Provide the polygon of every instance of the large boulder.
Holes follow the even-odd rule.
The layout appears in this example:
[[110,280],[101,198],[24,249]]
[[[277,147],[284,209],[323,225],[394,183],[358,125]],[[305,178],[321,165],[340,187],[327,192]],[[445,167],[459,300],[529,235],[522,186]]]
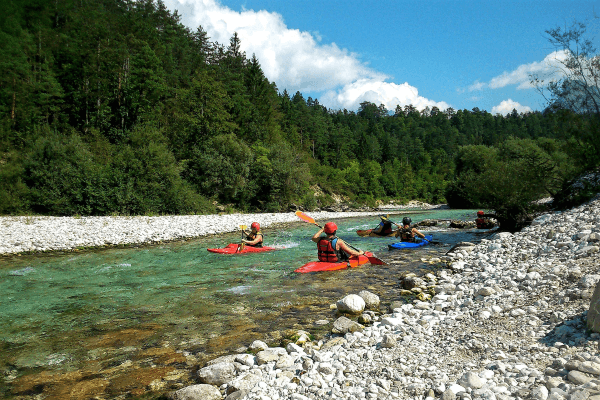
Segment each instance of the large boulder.
[[332,333],[343,334],[350,332],[363,331],[364,326],[345,317],[340,317],[333,323]]
[[366,304],[362,297],[354,294],[350,294],[352,295],[348,295],[336,303],[338,311],[342,313],[356,314],[360,314],[364,311]]
[[364,290],[363,290],[358,293],[358,295],[364,300],[365,304],[365,308],[372,310],[377,310],[379,309],[380,301],[379,296],[376,295],[368,291]]
[[415,274],[410,274],[405,277],[401,280],[401,285],[403,289],[410,290],[416,287],[426,286],[426,282],[421,278],[414,275]]
[[234,363],[222,362],[205,367],[199,370],[197,374],[201,382],[206,384],[219,386],[230,381],[235,378],[236,374],[236,369]]
[[256,352],[267,349],[268,347],[268,345],[264,342],[259,340],[255,340],[248,348],[251,352]]

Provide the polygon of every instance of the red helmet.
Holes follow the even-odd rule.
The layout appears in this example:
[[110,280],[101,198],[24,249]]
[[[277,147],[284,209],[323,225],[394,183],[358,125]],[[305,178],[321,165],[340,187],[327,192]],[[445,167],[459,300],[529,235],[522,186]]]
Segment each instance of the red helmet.
[[324,232],[327,234],[334,234],[337,230],[337,226],[336,224],[332,222],[329,222],[324,225]]
[[260,231],[260,224],[257,222],[253,222],[251,225],[251,229],[253,229],[257,231],[257,232]]
[[482,211],[478,211],[477,214],[479,216],[483,216],[484,214],[484,212]]

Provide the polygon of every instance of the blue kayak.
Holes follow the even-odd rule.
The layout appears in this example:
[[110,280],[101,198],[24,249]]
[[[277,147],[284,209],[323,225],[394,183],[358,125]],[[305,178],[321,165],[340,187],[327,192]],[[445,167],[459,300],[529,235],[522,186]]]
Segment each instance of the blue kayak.
[[400,249],[408,249],[420,247],[429,244],[432,239],[432,235],[426,235],[424,239],[423,238],[420,242],[414,243],[416,242],[399,242],[389,245],[388,246],[389,250]]

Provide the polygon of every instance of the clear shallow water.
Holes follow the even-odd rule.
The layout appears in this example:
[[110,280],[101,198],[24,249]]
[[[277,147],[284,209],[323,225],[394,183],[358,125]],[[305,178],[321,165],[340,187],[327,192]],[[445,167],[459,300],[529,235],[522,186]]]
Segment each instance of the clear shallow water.
[[[76,253],[0,258],[0,289],[3,295],[0,299],[0,368],[17,379],[11,382],[18,386],[23,376],[46,370],[59,371],[79,371],[93,368],[97,374],[128,359],[135,361],[148,355],[141,350],[164,348],[197,354],[200,361],[264,338],[269,332],[294,328],[311,329],[317,319],[334,319],[328,305],[347,294],[367,289],[379,294],[388,304],[397,291],[397,275],[406,269],[425,267],[420,258],[442,255],[452,245],[463,240],[478,240],[481,233],[474,230],[459,232],[428,231],[443,245],[429,246],[403,253],[404,264],[379,267],[367,265],[347,270],[314,274],[295,274],[294,269],[316,258],[316,246],[309,239],[318,230],[314,225],[300,224],[291,227],[266,230],[265,242],[282,250],[258,254],[226,255],[208,253],[205,248],[221,247],[240,240],[236,234],[141,248],[113,249]],[[353,231],[376,227],[377,217],[337,220],[338,235],[357,248],[371,251],[384,258],[395,238],[361,238]],[[474,219],[474,211],[442,210],[411,214],[414,223],[427,218],[442,219]],[[112,395],[131,386],[102,387]],[[162,364],[153,359],[153,368]],[[394,216],[394,220],[399,223],[402,216]]]

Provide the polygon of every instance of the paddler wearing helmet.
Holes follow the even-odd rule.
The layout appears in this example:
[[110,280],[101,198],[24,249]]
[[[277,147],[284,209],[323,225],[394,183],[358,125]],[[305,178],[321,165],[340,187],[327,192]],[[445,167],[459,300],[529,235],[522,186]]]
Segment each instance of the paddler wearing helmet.
[[257,222],[253,222],[251,225],[251,233],[247,233],[245,230],[246,239],[242,239],[242,243],[248,246],[257,247],[263,247],[263,235],[260,229],[260,224]]
[[[318,232],[314,234],[311,240],[317,244],[319,262],[340,262],[348,260],[350,255],[356,255],[356,256],[364,254],[364,251],[356,251],[352,249],[341,239],[336,236],[337,226],[334,222],[328,222]],[[327,236],[320,236],[324,232]]]
[[396,234],[396,237],[400,237],[402,242],[420,242],[420,238],[421,239],[425,238],[425,235],[417,230],[417,229],[411,226],[412,221],[410,217],[404,217],[402,221],[402,226]]
[[389,219],[389,214],[387,215],[380,215],[381,222],[379,224],[376,228],[371,231],[374,234],[376,234],[380,236],[387,236],[393,233],[394,231],[392,227],[393,221],[392,223]]

